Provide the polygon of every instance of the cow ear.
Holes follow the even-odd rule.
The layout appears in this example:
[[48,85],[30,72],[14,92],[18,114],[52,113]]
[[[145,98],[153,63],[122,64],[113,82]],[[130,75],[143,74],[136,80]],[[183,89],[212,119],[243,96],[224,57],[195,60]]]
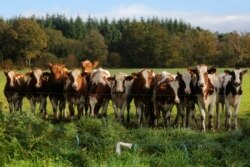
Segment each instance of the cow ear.
[[137,76],[137,73],[133,72],[132,74],[131,72],[131,76],[134,78],[138,77]]
[[232,73],[230,70],[224,70],[224,73],[228,75]]
[[53,64],[51,63],[49,63],[49,68],[52,68],[53,66]]
[[109,81],[113,81],[114,79],[114,77],[107,77],[106,80]]
[[4,72],[4,73],[7,77],[9,70],[5,69]]
[[82,62],[81,61],[82,67],[86,68],[89,63],[90,65],[90,61],[88,60],[86,60]]
[[98,60],[97,62],[96,60],[93,64],[93,68],[96,68],[99,64]]
[[27,76],[31,76],[32,75],[32,71],[30,71],[24,74]]
[[247,73],[248,69],[247,69],[245,70],[244,70],[241,72],[242,74],[243,75]]
[[197,69],[195,68],[189,67],[188,69],[187,67],[187,71],[191,74],[193,74],[197,73]]
[[132,76],[127,76],[126,75],[125,80],[130,81],[135,78]]
[[208,74],[212,74],[216,73],[216,68],[212,67],[213,68],[208,69]]
[[177,76],[180,77],[182,76],[179,72],[178,70],[177,72]]

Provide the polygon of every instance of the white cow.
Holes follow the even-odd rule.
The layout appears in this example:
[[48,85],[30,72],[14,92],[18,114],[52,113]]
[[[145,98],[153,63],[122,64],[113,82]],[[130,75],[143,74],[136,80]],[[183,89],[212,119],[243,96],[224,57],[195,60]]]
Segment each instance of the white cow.
[[130,92],[133,81],[133,77],[131,76],[127,76],[127,74],[120,72],[116,74],[115,73],[114,77],[110,77],[109,76],[108,81],[110,81],[111,92],[111,96],[113,107],[115,112],[115,116],[116,120],[120,122],[124,121],[124,110],[126,109],[128,101],[128,96]]

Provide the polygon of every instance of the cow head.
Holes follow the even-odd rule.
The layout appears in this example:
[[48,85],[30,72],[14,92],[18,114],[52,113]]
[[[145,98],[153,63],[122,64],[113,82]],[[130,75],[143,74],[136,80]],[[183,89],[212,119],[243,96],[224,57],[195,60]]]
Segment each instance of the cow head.
[[82,66],[82,70],[83,72],[88,74],[91,73],[92,73],[93,69],[97,67],[99,63],[100,62],[96,61],[93,63],[88,60],[84,60],[86,61],[81,62]]
[[143,82],[143,88],[146,89],[150,89],[152,87],[154,78],[155,78],[155,74],[153,70],[148,69],[144,69],[139,72],[137,73],[132,73],[131,76],[133,76],[133,77],[141,80],[142,78]]
[[172,101],[176,103],[180,103],[180,100],[178,96],[179,82],[179,80],[178,75],[176,78],[172,77],[163,77],[159,82],[157,85],[157,86],[159,90],[157,91],[160,91],[163,95],[168,94],[172,100]]
[[197,84],[198,88],[199,88],[203,90],[203,93],[206,89],[206,87],[209,81],[208,82],[209,78],[208,80],[208,74],[212,74],[216,73],[216,69],[214,68],[208,68],[206,65],[202,64],[201,65],[197,65],[196,67],[192,69],[188,69],[188,71],[195,74],[197,78]]
[[120,73],[122,72],[119,73],[114,75],[114,77],[109,77],[106,79],[110,82],[111,92],[113,94],[115,94],[121,96],[124,92],[125,94],[126,88],[127,88],[131,86],[132,84],[133,76],[128,76],[124,73]]
[[16,80],[16,73],[15,72],[11,70],[12,71],[6,70],[4,70],[4,73],[6,77],[7,81],[7,84],[8,82],[10,87],[14,87]]
[[38,69],[35,69],[30,72],[26,73],[26,76],[27,74],[30,78],[29,84],[31,82],[33,82],[35,87],[38,88],[40,88],[42,86],[43,78],[43,71],[41,69],[37,68]]
[[84,79],[84,74],[78,69],[74,69],[69,75],[70,87],[71,85],[73,89],[77,91],[81,89],[84,85],[85,84]]
[[182,73],[184,74],[179,74],[181,73],[177,72],[177,76],[179,81],[179,86],[181,90],[181,92],[184,92],[186,94],[191,94],[191,87],[190,87],[192,83],[192,74],[188,72]]
[[224,72],[227,74],[231,75],[231,81],[232,81],[234,86],[237,87],[241,85],[242,83],[243,76],[247,73],[248,70],[242,70],[238,68],[234,69],[233,71],[225,70]]
[[51,64],[50,62],[49,66],[49,70],[50,68],[51,73],[55,80],[58,80],[65,76],[65,75],[69,73],[68,69],[64,67],[66,66],[62,64]]

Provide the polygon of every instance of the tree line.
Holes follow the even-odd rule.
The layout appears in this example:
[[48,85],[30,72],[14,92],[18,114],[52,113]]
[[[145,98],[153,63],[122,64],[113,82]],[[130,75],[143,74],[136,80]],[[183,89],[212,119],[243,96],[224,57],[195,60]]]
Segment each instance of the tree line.
[[93,18],[89,16],[85,21],[79,16],[75,18],[69,18],[62,15],[47,15],[44,17],[38,17],[34,16],[27,18],[21,16],[8,19],[0,19],[0,48],[1,66],[4,68],[21,67],[42,67],[46,68],[49,62],[63,63],[70,67],[78,67],[80,62],[85,59],[94,60],[98,60],[102,66],[111,67],[164,67],[168,68],[175,67],[185,67],[203,63],[223,67],[231,67],[236,65],[247,66],[250,62],[250,32],[240,33],[236,32],[224,33],[213,32],[197,27],[193,27],[189,24],[177,19],[160,19],[156,17],[144,19],[127,19],[109,20],[108,18],[100,19]]

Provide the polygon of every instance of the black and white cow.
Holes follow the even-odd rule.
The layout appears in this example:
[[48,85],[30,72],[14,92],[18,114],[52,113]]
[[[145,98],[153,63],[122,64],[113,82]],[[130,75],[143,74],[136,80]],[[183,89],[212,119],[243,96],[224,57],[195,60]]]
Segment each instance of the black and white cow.
[[243,92],[242,89],[242,85],[243,77],[247,72],[249,70],[244,70],[237,68],[232,71],[226,70],[225,71],[228,75],[225,76],[225,79],[223,85],[224,89],[224,93],[226,110],[226,119],[225,124],[227,129],[230,131],[232,127],[231,124],[231,120],[232,114],[230,108],[230,106],[233,107],[234,126],[234,127],[237,131],[238,128],[238,124],[237,121],[239,109],[241,98]]
[[182,120],[182,127],[188,127],[189,125],[189,120],[191,116],[194,120],[197,125],[197,121],[195,117],[195,105],[197,102],[197,98],[195,92],[195,88],[196,78],[194,74],[188,70],[182,74],[181,75],[178,71],[177,74],[178,79],[179,77],[179,85],[178,94],[180,101],[180,103],[176,105],[177,107],[177,113],[174,125],[176,125],[180,116],[181,116]]

